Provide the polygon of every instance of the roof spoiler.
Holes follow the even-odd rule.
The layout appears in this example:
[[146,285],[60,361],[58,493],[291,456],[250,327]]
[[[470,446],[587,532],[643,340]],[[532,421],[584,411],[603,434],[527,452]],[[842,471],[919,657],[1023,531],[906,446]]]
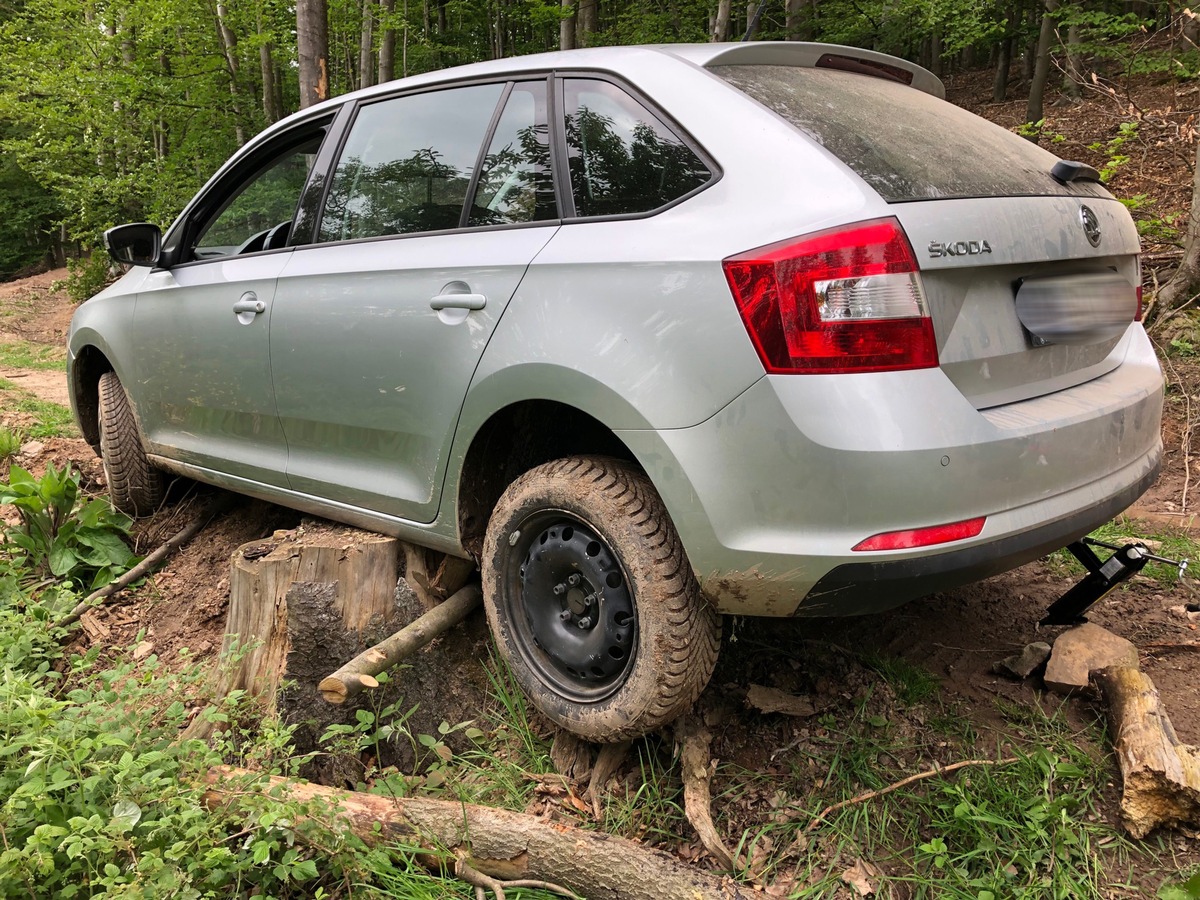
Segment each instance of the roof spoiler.
[[685,58],[703,67],[726,65],[777,65],[837,69],[904,83],[941,99],[945,99],[945,89],[940,79],[923,67],[887,54],[840,45],[802,42],[763,41],[755,42],[679,45],[659,45],[659,49]]

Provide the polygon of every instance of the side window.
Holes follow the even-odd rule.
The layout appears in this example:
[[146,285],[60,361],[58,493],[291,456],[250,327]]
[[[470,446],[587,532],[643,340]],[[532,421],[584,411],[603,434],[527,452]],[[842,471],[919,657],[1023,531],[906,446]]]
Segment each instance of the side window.
[[494,84],[451,89],[395,98],[363,106],[358,112],[330,184],[319,230],[320,241],[334,241],[458,228],[478,154],[504,85]]
[[506,224],[555,219],[558,215],[550,166],[549,135],[545,81],[514,84],[483,162],[480,178],[468,219],[468,225],[475,226]]
[[697,155],[655,115],[622,90],[609,82],[586,79],[567,79],[564,84],[567,146],[571,186],[578,216],[598,216],[647,212],[669,203],[708,181],[712,175]]
[[297,205],[323,135],[317,135],[270,161],[237,189],[216,216],[204,226],[193,247],[193,258],[206,259],[285,246]]

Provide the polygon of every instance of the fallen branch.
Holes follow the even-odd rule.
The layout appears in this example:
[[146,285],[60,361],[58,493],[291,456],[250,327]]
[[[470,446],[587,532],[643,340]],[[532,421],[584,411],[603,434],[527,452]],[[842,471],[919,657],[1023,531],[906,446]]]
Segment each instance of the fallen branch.
[[206,507],[205,511],[140,562],[112,582],[91,593],[70,612],[56,623],[59,628],[74,625],[86,611],[99,601],[107,601],[133,583],[149,574],[170,556],[195,537],[218,515],[230,508],[234,502],[234,495],[224,494]]
[[710,758],[711,734],[695,717],[687,716],[677,723],[676,734],[681,746],[681,766],[684,795],[685,815],[696,831],[702,844],[723,869],[734,870],[735,858],[724,842],[713,822],[711,811],[710,776]]
[[1158,827],[1200,824],[1200,751],[1179,741],[1150,678],[1133,667],[1112,667],[1093,673],[1109,711],[1109,730],[1122,777],[1121,811],[1123,823],[1133,837],[1142,838]]
[[999,760],[979,759],[962,761],[945,766],[939,766],[908,777],[880,789],[865,792],[847,800],[832,805],[826,808],[815,818],[811,821],[805,830],[811,832],[830,815],[841,810],[893,792],[914,783],[940,775],[947,775],[967,767],[982,767],[1014,764],[1019,761],[1019,757],[1010,757]]
[[456,876],[474,887],[477,900],[484,900],[489,889],[494,893],[496,900],[506,900],[505,890],[521,888],[539,889],[558,894],[576,900],[582,900],[577,895],[565,887],[545,881],[533,879],[519,879],[503,880],[481,873],[469,864],[467,854],[461,850],[455,854],[456,858],[454,871]]
[[355,657],[318,683],[318,689],[324,701],[336,705],[341,705],[365,689],[378,687],[379,683],[375,676],[427,645],[440,635],[462,621],[481,602],[482,594],[478,584],[472,584],[462,588],[453,595],[394,634]]
[[215,767],[207,772],[204,804],[215,809],[248,791],[268,795],[279,802],[300,805],[316,801],[329,809],[330,823],[346,829],[370,846],[404,843],[450,854],[507,888],[523,881],[543,882],[543,887],[568,891],[591,900],[702,900],[707,897],[748,899],[755,895],[730,881],[696,869],[666,853],[629,840],[500,809],[429,798],[392,798],[326,787],[227,767]]

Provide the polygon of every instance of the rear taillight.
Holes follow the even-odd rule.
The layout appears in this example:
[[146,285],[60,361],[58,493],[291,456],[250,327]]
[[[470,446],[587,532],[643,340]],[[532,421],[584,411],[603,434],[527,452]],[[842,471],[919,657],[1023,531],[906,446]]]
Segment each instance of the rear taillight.
[[768,373],[795,373],[819,374],[890,371],[934,367],[938,364],[936,342],[914,254],[899,223],[892,218],[863,222],[760,248],[725,259],[723,265],[741,317]]

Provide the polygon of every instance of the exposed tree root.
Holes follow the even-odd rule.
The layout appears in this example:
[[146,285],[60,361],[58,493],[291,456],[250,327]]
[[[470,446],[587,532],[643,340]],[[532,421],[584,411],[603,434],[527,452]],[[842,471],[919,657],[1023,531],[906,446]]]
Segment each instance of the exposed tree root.
[[681,765],[684,794],[685,815],[696,831],[704,847],[724,869],[735,869],[735,859],[718,832],[712,819],[710,785],[711,772],[710,761],[711,732],[693,716],[687,716],[676,723],[676,736],[681,746]]

